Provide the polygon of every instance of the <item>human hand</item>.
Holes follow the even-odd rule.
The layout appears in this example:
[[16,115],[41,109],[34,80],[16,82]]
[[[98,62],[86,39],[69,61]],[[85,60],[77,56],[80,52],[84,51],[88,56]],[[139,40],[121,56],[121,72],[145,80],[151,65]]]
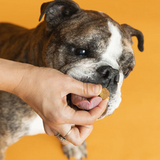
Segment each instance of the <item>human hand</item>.
[[[67,136],[67,140],[75,145],[79,145],[88,137],[91,132],[93,128],[92,124],[94,123],[97,118],[99,118],[106,108],[107,100],[101,101],[98,106],[88,111],[76,111],[69,106],[68,105],[66,100],[66,96],[70,93],[76,94],[84,97],[89,98],[99,95],[102,89],[102,85],[96,85],[87,83],[83,83],[76,80],[71,77],[60,72],[54,69],[31,66],[29,66],[20,82],[15,88],[13,92],[31,106],[44,121],[44,126],[46,133],[51,135],[59,133],[64,137],[70,129],[72,124],[76,125],[72,128],[72,132]],[[61,142],[64,144],[66,142]]]

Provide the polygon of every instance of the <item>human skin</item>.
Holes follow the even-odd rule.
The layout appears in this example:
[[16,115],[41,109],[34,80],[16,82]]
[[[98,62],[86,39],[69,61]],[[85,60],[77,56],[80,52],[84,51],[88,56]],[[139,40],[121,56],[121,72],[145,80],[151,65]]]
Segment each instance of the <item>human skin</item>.
[[[75,145],[79,145],[88,137],[91,132],[93,128],[93,124],[96,120],[104,111],[106,107],[108,100],[102,100],[99,105],[89,111],[76,111],[67,105],[66,96],[70,93],[76,94],[88,98],[98,96],[102,90],[102,86],[88,83],[84,83],[76,80],[69,76],[62,73],[57,70],[49,68],[39,67],[34,66],[29,64],[22,63],[1,59],[0,60],[0,90],[6,91],[15,94],[23,100],[32,107],[35,112],[43,119],[44,124],[44,128],[47,134],[52,135],[59,133],[63,136],[70,130],[72,123],[76,126],[72,127],[72,131],[67,137],[68,141]],[[66,144],[66,142],[61,141],[62,144]]]

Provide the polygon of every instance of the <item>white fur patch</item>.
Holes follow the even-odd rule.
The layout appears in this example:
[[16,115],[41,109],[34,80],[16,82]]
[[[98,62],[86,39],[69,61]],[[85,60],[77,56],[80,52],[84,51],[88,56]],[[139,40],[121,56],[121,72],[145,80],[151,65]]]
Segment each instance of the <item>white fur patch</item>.
[[45,133],[43,126],[43,122],[41,118],[37,115],[37,117],[33,120],[30,121],[29,131],[28,135],[33,135],[38,134]]
[[107,48],[105,53],[102,55],[102,59],[106,61],[107,61],[107,63],[115,69],[119,69],[119,66],[116,60],[119,58],[122,53],[123,48],[122,47],[122,37],[118,28],[119,27],[114,26],[109,20],[108,25],[110,33],[111,31],[111,36],[109,40],[109,44]]

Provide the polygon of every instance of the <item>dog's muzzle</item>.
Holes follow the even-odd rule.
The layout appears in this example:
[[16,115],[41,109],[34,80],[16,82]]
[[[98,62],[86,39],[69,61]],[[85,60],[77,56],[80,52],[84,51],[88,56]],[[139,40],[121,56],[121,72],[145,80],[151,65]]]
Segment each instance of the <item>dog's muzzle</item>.
[[[108,89],[111,94],[111,95],[115,93],[113,92],[116,92],[119,80],[119,71],[115,69],[114,69],[110,66],[99,66],[101,67],[97,68],[96,73],[94,79],[95,77],[95,82],[88,82],[91,83],[100,84],[104,87]],[[89,110],[93,108],[99,104],[102,100],[102,98],[100,97],[94,97],[90,99],[89,99],[76,95],[71,94],[67,97],[69,105],[76,110],[78,109]],[[106,115],[107,109],[109,107],[107,104],[106,109],[105,113],[101,116]]]

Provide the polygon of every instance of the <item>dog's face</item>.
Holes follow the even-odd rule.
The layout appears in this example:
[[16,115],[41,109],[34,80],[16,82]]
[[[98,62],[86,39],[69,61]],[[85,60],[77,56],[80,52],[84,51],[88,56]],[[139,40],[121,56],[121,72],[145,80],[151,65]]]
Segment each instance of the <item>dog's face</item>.
[[138,40],[138,47],[140,51],[143,51],[143,36],[141,32],[125,24],[121,25],[116,22],[107,15],[101,12],[95,11],[88,11],[80,9],[78,5],[74,2],[70,0],[55,0],[54,2],[46,3],[42,5],[42,13],[41,18],[45,14],[46,27],[46,31],[49,36],[49,38],[46,49],[45,56],[46,61],[49,67],[52,67],[57,69],[64,73],[69,75],[78,80],[91,83],[100,84],[105,87],[110,91],[110,95],[109,99],[108,108],[105,113],[101,116],[110,115],[119,105],[121,101],[121,88],[123,80],[126,78],[133,69],[135,64],[134,55],[132,48],[132,36],[137,36]]

